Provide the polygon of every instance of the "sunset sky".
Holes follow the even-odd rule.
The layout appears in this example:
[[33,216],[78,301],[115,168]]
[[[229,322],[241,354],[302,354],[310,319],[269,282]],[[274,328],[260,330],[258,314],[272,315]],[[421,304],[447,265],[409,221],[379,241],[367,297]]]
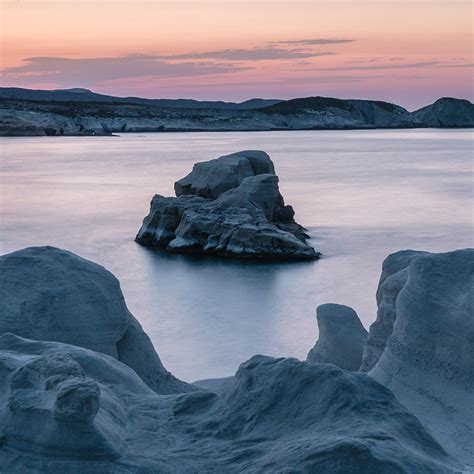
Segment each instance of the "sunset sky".
[[130,95],[157,98],[181,98],[243,100],[253,97],[286,98],[320,95],[344,98],[366,98],[392,101],[411,109],[425,105],[442,96],[452,96],[473,99],[472,1],[403,0],[303,1],[263,0],[209,1],[105,0],[1,0],[1,85],[45,89],[84,87],[101,93],[122,96]]

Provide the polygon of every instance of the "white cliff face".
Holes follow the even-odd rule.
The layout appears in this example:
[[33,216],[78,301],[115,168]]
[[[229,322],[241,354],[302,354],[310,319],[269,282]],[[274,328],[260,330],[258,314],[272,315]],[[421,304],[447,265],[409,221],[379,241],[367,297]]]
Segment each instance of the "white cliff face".
[[396,301],[399,293],[404,286],[408,277],[407,268],[411,261],[416,257],[427,253],[413,250],[404,250],[389,255],[384,261],[382,267],[382,273],[379,282],[376,295],[377,304],[378,308],[376,321],[371,324],[364,350],[362,363],[360,370],[366,373],[373,368],[380,358],[392,333],[393,327],[396,317]]
[[155,195],[151,203],[150,211],[136,237],[136,241],[141,244],[162,247],[169,251],[217,255],[227,257],[292,260],[309,260],[319,258],[317,252],[307,244],[304,229],[295,222],[293,208],[285,204],[278,187],[278,178],[274,173],[273,164],[266,153],[257,151],[244,151],[195,165],[192,172],[175,184],[177,198],[171,198]]
[[138,322],[128,310],[118,280],[103,267],[66,251],[52,247],[31,247],[0,257],[0,334],[11,332],[25,338],[63,342],[110,355],[133,368],[151,388],[161,393],[187,390],[189,386],[173,377],[163,366],[150,341]]
[[381,358],[368,374],[392,390],[399,400],[420,418],[422,422],[449,451],[474,468],[474,307],[472,290],[474,286],[474,249],[469,249],[440,254],[421,254],[412,259],[407,269],[407,279],[396,300],[396,317],[391,335]]
[[316,315],[319,329],[319,336],[316,344],[309,352],[306,361],[316,363],[331,363],[343,369],[353,371],[357,371],[361,365],[364,346],[367,336],[367,332],[360,321],[356,312],[351,308],[343,305],[333,304],[325,304],[319,306],[316,311]]

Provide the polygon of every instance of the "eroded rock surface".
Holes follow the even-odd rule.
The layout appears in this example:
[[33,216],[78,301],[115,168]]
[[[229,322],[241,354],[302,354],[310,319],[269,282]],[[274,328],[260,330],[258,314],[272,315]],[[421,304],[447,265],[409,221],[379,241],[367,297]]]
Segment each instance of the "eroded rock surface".
[[362,363],[360,370],[366,373],[373,368],[380,358],[392,333],[393,327],[396,317],[396,301],[399,293],[406,283],[408,275],[407,268],[411,261],[416,257],[427,252],[411,250],[404,250],[389,255],[384,261],[382,267],[382,271],[377,290],[376,297],[378,307],[376,320],[370,327],[364,350]]
[[[396,301],[396,317],[392,335],[382,356],[369,375],[344,370],[332,364],[302,362],[295,359],[255,356],[241,365],[235,376],[220,382],[216,391],[198,390],[186,393],[157,393],[130,367],[118,359],[123,352],[134,362],[142,348],[149,355],[141,326],[130,321],[113,355],[59,342],[37,341],[4,332],[0,337],[0,467],[5,472],[61,473],[66,472],[105,473],[150,472],[332,472],[337,474],[422,473],[447,473],[470,472],[473,465],[472,443],[473,343],[474,337],[472,299],[474,249],[441,254],[418,254],[407,267],[408,278]],[[3,280],[15,297],[2,292],[2,314],[10,314],[1,323],[25,331],[23,307],[35,325],[35,314],[42,315],[54,329],[63,315],[54,299],[68,302],[62,277],[70,282],[67,289],[77,297],[76,278],[83,296],[77,300],[78,312],[71,310],[84,339],[93,327],[79,317],[81,313],[92,317],[99,301],[102,312],[109,308],[100,292],[106,287],[93,271],[110,283],[110,276],[101,266],[91,267],[88,278],[81,279],[76,268],[91,264],[68,252],[47,248],[33,248],[7,255],[0,263],[15,278],[17,265],[23,266],[24,282],[17,278]],[[354,316],[349,308],[325,304],[320,312],[354,322]],[[44,284],[42,296],[30,275],[48,278],[58,286]],[[402,256],[386,266],[387,273],[403,271]],[[110,340],[92,338],[91,343],[111,348]],[[98,293],[86,292],[88,281],[97,286]],[[55,267],[44,255],[60,262]],[[25,283],[31,285],[31,296],[24,288]],[[74,328],[65,317],[65,327]],[[48,334],[44,327],[36,335]]]
[[343,369],[353,371],[357,371],[361,365],[364,346],[367,336],[367,332],[363,326],[356,312],[351,308],[347,306],[335,304],[323,304],[318,307],[316,311],[316,315],[319,331],[318,341],[308,354],[306,361],[316,363],[329,363],[334,364]]
[[430,435],[416,417],[397,401],[390,391],[364,374],[346,372],[332,365],[312,364],[291,359],[256,356],[241,365],[235,377],[218,394],[208,391],[162,396],[150,390],[133,370],[110,356],[85,349],[56,342],[36,342],[5,333],[0,338],[0,427],[1,435],[0,464],[5,472],[38,472],[45,473],[76,472],[99,473],[154,472],[285,472],[295,470],[302,472],[367,473],[453,473],[459,466]]
[[157,246],[175,252],[210,254],[228,257],[293,260],[309,260],[318,258],[319,254],[306,242],[307,237],[302,227],[295,222],[293,208],[285,204],[278,187],[278,178],[274,173],[273,164],[266,153],[259,151],[243,151],[214,160],[196,164],[190,174],[175,184],[176,198],[155,195],[151,203],[150,211],[136,237],[136,241],[144,245]]
[[[104,354],[61,343],[32,341],[7,333],[0,336],[0,428],[4,447],[18,449],[30,454],[39,454],[51,458],[79,458],[88,462],[96,460],[112,460],[122,456],[126,448],[127,426],[130,422],[126,397],[137,396],[149,397],[154,394],[131,368]],[[0,448],[0,461],[3,452]]]
[[406,269],[407,275],[406,282],[396,298],[396,316],[391,336],[381,357],[369,375],[392,390],[402,403],[415,413],[434,435],[451,452],[474,468],[474,412],[473,408],[474,392],[474,305],[473,298],[474,278],[474,248],[439,254],[421,254],[413,258]]
[[190,390],[191,386],[175,378],[164,367],[150,340],[139,323],[128,310],[118,280],[103,267],[64,250],[52,247],[30,247],[0,257],[0,334],[11,332],[19,336],[39,340],[58,341],[86,348],[112,356],[128,365],[154,390],[160,393],[179,392]]

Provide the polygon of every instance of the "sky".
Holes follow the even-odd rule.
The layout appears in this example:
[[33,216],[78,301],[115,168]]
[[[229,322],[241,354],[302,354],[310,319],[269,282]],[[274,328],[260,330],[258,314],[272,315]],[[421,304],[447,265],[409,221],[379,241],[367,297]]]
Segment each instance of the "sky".
[[286,99],[319,95],[343,98],[377,99],[397,103],[411,110],[426,105],[443,96],[473,99],[473,3],[469,0],[304,0],[186,0],[0,0],[1,86],[42,89],[87,88],[103,94],[157,98],[185,98],[240,101],[255,97]]

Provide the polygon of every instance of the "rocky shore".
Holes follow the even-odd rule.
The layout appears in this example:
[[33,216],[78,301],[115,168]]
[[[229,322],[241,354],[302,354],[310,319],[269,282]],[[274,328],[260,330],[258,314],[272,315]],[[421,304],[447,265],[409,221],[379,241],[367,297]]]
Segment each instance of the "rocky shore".
[[[236,374],[215,390],[177,380],[163,367],[150,341],[126,306],[118,281],[104,268],[63,250],[51,247],[28,248],[0,257],[0,465],[5,472],[73,472],[96,473],[154,472],[234,472],[447,473],[470,472],[474,467],[472,396],[474,389],[474,320],[472,297],[474,249],[438,254],[407,252],[390,255],[385,263],[378,293],[379,314],[367,337],[355,312],[348,307],[331,304],[318,308],[319,338],[307,361],[257,355],[242,364]],[[369,373],[343,369],[337,365],[356,367],[362,361],[364,370],[371,366]],[[389,280],[398,274],[395,286],[388,296]],[[383,340],[375,336],[386,318]]]
[[175,183],[176,197],[154,196],[151,202],[150,211],[136,237],[137,242],[144,245],[160,247],[172,252],[215,255],[226,257],[274,260],[314,260],[320,256],[308,243],[304,228],[295,222],[293,208],[285,203],[280,193],[273,163],[264,151],[246,150],[205,162],[195,164],[190,174]]
[[381,101],[361,100],[345,100],[327,97],[312,97],[293,99],[285,101],[253,99],[241,104],[215,103],[180,100],[173,101],[105,96],[88,91],[80,93],[68,91],[40,91],[0,88],[0,136],[63,136],[108,135],[119,133],[136,132],[221,131],[320,130],[328,130],[443,127],[474,127],[474,106],[470,101],[453,98],[443,98],[428,106],[412,113],[397,105]]

